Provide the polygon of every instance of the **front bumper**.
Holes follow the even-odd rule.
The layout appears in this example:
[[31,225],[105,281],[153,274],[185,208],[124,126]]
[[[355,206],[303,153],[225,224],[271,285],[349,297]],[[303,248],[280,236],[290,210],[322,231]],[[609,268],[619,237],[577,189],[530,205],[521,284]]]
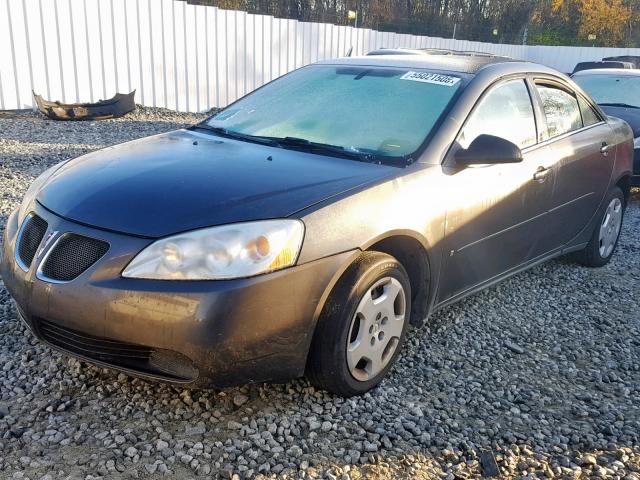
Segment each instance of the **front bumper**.
[[631,186],[635,186],[640,187],[640,148],[636,148],[634,151],[633,168],[631,180]]
[[[35,335],[58,349],[98,364],[110,366],[142,376],[182,383],[220,387],[263,381],[285,381],[303,374],[308,351],[321,303],[334,279],[356,252],[347,252],[277,272],[246,279],[218,281],[166,281],[121,278],[120,274],[129,261],[152,241],[88,227],[62,219],[36,204],[35,213],[48,221],[48,231],[71,232],[103,240],[111,244],[107,254],[77,278],[67,283],[52,283],[36,277],[39,260],[46,256],[46,248],[25,273],[16,263],[14,250],[19,227],[16,211],[10,216],[6,225],[0,271],[5,285],[16,302],[21,316]],[[140,362],[118,361],[123,351],[142,358]],[[150,359],[144,364],[147,353]]]

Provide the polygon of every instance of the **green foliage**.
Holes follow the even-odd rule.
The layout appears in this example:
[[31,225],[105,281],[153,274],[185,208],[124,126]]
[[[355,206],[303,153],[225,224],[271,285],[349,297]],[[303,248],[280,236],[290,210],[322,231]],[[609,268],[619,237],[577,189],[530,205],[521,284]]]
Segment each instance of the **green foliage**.
[[534,45],[540,45],[555,46],[559,45],[570,46],[602,46],[601,42],[582,39],[568,33],[551,29],[536,31],[529,34],[529,44]]

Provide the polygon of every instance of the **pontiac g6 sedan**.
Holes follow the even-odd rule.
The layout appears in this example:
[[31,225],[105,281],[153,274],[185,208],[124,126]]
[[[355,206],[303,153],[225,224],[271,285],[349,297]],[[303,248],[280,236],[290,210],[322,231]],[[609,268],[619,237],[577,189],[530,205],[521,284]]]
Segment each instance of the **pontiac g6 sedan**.
[[0,273],[30,331],[52,347],[89,361],[146,377],[189,385],[222,387],[250,382],[283,381],[305,374],[317,386],[345,396],[364,393],[380,382],[399,356],[409,324],[421,324],[431,312],[545,260],[569,253],[586,266],[606,265],[615,251],[629,189],[634,138],[626,122],[608,117],[573,81],[549,68],[500,58],[454,54],[449,55],[373,56],[326,61],[299,69],[251,93],[196,126],[103,149],[53,167],[38,177],[6,224]]

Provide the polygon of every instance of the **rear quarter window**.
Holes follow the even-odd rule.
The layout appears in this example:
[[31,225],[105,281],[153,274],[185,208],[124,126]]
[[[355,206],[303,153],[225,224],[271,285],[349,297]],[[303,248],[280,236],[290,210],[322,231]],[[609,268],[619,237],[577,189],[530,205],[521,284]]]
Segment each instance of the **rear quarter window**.
[[541,99],[543,111],[545,116],[547,125],[546,138],[552,138],[579,129],[583,126],[581,113],[577,98],[572,94],[563,89],[549,85],[535,85],[538,91]]
[[582,96],[578,96],[578,101],[582,117],[584,127],[596,124],[602,121],[597,113],[593,108]]

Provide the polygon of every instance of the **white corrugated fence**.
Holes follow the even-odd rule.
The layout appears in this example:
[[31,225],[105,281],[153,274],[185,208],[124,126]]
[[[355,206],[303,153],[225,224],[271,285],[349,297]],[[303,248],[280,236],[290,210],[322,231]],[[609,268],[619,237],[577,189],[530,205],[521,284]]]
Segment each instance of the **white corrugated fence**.
[[191,4],[181,0],[0,0],[0,110],[33,107],[32,90],[48,99],[66,102],[95,101],[137,89],[136,102],[148,106],[160,106],[182,111],[201,111],[224,106],[266,82],[298,67],[322,59],[344,56],[351,46],[355,56],[380,47],[445,48],[482,51],[538,62],[569,72],[579,60],[597,60],[610,55],[640,54],[640,49],[530,46],[495,44],[400,34],[328,24],[303,22]]

